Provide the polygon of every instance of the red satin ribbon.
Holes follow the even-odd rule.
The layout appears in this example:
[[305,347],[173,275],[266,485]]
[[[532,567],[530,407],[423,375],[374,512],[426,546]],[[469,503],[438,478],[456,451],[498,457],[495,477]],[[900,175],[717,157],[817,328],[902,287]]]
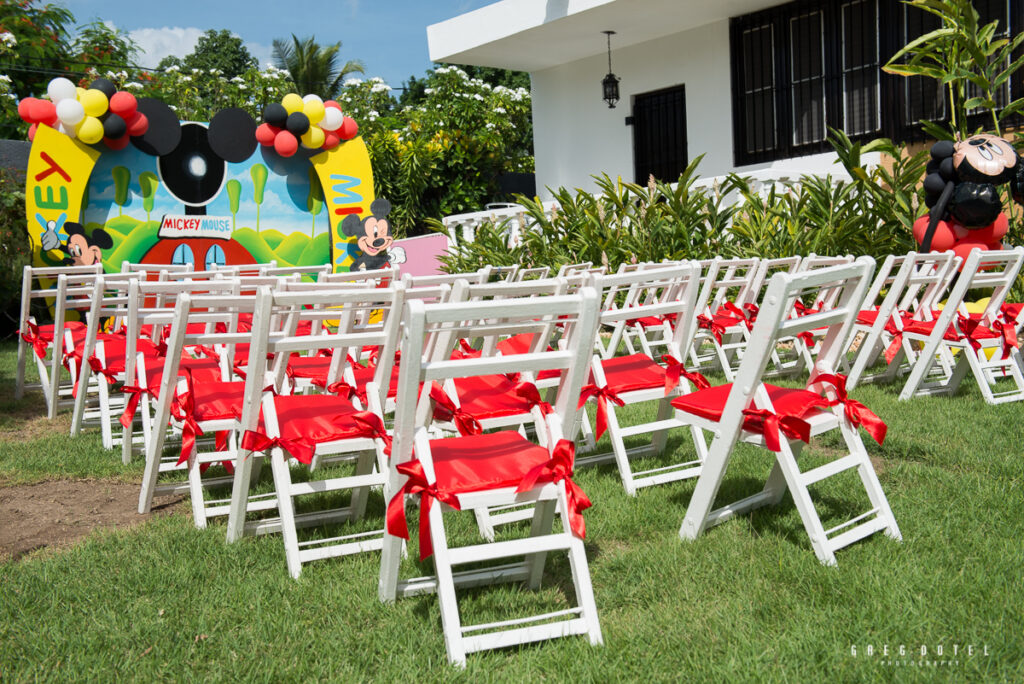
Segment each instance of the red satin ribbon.
[[610,400],[620,407],[624,405],[624,401],[615,393],[609,389],[607,385],[599,388],[594,384],[587,384],[581,390],[580,399],[578,405],[578,409],[582,407],[591,397],[597,397],[596,434],[598,441],[607,429],[607,415],[608,407],[607,402]]
[[107,369],[95,355],[89,358],[89,366],[93,372],[104,376],[107,380],[108,384],[114,384],[117,379],[117,374]]
[[396,466],[396,470],[407,477],[406,482],[388,504],[386,516],[386,525],[389,534],[408,540],[409,536],[404,500],[406,495],[420,495],[419,544],[421,562],[433,554],[432,542],[429,525],[429,513],[435,499],[444,502],[456,510],[460,510],[458,498],[455,494],[439,492],[436,486],[428,481],[420,461],[414,459]]
[[715,321],[713,317],[703,314],[697,316],[698,326],[702,329],[710,330],[711,332],[718,343],[721,344],[722,340],[722,336],[726,329],[724,326]]
[[686,370],[682,363],[670,354],[663,354],[661,360],[666,363],[665,392],[666,396],[679,385],[681,377],[685,378],[699,390],[710,387],[710,382],[699,372]]
[[154,396],[147,388],[135,386],[128,386],[126,385],[121,388],[122,393],[129,395],[127,400],[125,409],[118,420],[125,429],[130,429],[134,418],[137,412],[141,397],[143,393]]
[[348,416],[363,428],[362,436],[370,437],[383,440],[384,446],[384,454],[390,457],[392,452],[393,439],[387,432],[382,420],[378,415],[370,411],[360,411]]
[[796,337],[802,341],[805,345],[809,349],[814,346],[814,334],[810,331],[803,331],[798,333],[797,333]]
[[799,439],[805,442],[809,442],[810,436],[810,424],[799,417],[794,415],[780,415],[765,409],[748,408],[743,411],[745,418],[743,425],[744,430],[764,435],[766,448],[776,453],[782,449],[780,439],[783,435],[791,439]]
[[742,310],[730,301],[726,301],[723,307],[732,314],[744,322],[748,330],[752,329],[760,309],[756,304],[750,303],[744,304]]
[[903,338],[903,332],[898,330],[893,333],[893,338],[889,345],[886,349],[885,354],[886,363],[890,366],[901,349]]
[[29,331],[22,334],[23,340],[32,346],[37,356],[41,359],[45,359],[46,354],[49,344],[40,334],[38,326],[30,321],[26,321]]
[[518,396],[530,403],[531,409],[536,406],[540,408],[542,415],[548,415],[554,412],[551,405],[542,399],[538,389],[533,383],[525,382],[521,382],[516,385],[513,391]]
[[173,417],[182,422],[182,444],[181,453],[177,464],[185,463],[195,449],[196,438],[205,434],[194,417],[194,385],[191,371],[187,370],[185,374],[187,389],[183,395],[177,395],[173,398],[170,410]]
[[241,449],[253,452],[265,452],[274,447],[280,447],[305,465],[311,465],[314,454],[314,447],[299,441],[278,437],[271,438],[264,433],[257,430],[246,430],[241,441]]
[[562,439],[555,445],[550,460],[533,468],[525,474],[516,489],[517,494],[534,488],[538,481],[558,483],[564,480],[568,502],[568,515],[572,532],[579,538],[585,538],[585,522],[581,512],[593,504],[580,487],[572,480],[575,445],[571,441]]
[[478,419],[460,407],[456,407],[453,401],[446,393],[440,384],[434,381],[431,387],[429,396],[435,403],[433,415],[435,419],[444,422],[454,422],[460,434],[464,436],[482,434],[482,427]]
[[815,376],[814,382],[825,382],[833,385],[838,399],[830,400],[830,407],[840,403],[844,405],[844,412],[847,419],[855,427],[863,426],[870,436],[879,444],[883,444],[887,431],[887,425],[872,411],[862,403],[848,397],[846,386],[847,377],[840,374],[824,374]]
[[1020,343],[1017,336],[1015,327],[1013,323],[1007,323],[1001,320],[995,320],[991,328],[995,332],[1000,334],[1003,340],[1003,347],[1002,352],[1004,358],[1009,358],[1012,348],[1020,349]]

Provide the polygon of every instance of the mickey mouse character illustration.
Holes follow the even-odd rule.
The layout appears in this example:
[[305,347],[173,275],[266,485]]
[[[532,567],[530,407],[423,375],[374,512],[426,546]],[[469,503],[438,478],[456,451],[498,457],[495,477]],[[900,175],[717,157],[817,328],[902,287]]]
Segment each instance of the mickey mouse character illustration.
[[[45,230],[40,238],[43,253],[53,250],[60,250],[69,256],[56,263],[44,256],[44,260],[48,263],[79,266],[101,263],[103,256],[101,250],[113,247],[112,237],[103,229],[97,227],[87,236],[83,226],[76,222],[66,222],[66,214],[61,214],[58,220],[45,221],[42,216],[37,214],[37,220]],[[68,235],[66,243],[61,243],[58,232],[63,229]]]
[[405,249],[398,247],[391,248],[394,241],[390,231],[391,225],[387,218],[392,206],[388,200],[379,198],[370,203],[370,216],[361,219],[353,214],[347,215],[341,226],[342,233],[350,237],[358,237],[354,246],[349,246],[350,254],[361,250],[362,254],[354,259],[349,270],[374,270],[388,267],[394,264],[400,264],[406,261]]
[[924,251],[943,251],[951,249],[964,259],[972,249],[1001,250],[1001,241],[1008,229],[1007,217],[1003,212],[998,186],[1012,181],[1014,199],[1020,203],[1024,189],[1024,166],[1011,144],[1006,140],[990,134],[979,134],[958,142],[940,141],[933,145],[924,185],[929,213],[915,221],[912,232]]

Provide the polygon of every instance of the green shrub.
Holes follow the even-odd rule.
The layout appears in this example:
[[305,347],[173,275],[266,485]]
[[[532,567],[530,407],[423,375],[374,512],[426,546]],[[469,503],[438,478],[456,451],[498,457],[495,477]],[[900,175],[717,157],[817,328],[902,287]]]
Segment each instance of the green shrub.
[[31,263],[31,249],[25,226],[25,198],[23,190],[23,180],[7,168],[0,167],[0,337],[5,337],[17,328],[17,320],[20,307],[20,297],[23,267]]

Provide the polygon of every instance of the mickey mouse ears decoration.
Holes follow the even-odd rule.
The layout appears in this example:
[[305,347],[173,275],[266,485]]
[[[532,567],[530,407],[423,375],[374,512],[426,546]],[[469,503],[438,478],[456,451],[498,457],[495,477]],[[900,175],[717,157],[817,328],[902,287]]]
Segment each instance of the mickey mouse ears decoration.
[[356,136],[359,130],[356,122],[342,113],[340,105],[332,100],[324,101],[314,93],[301,97],[294,93],[289,93],[278,103],[271,103],[263,109],[263,122],[256,128],[255,139],[264,146],[273,146],[276,152],[284,157],[290,157],[296,153],[300,144],[307,149],[316,150],[321,149],[328,150]]
[[19,116],[30,125],[28,137],[32,140],[39,125],[47,125],[70,137],[79,139],[84,143],[92,145],[103,141],[107,147],[113,150],[123,149],[133,137],[144,136],[148,129],[149,123],[147,116],[138,110],[138,102],[132,93],[118,90],[112,82],[106,79],[96,79],[88,89],[76,87],[72,81],[60,76],[50,81],[47,88],[49,99],[25,98],[18,105]]

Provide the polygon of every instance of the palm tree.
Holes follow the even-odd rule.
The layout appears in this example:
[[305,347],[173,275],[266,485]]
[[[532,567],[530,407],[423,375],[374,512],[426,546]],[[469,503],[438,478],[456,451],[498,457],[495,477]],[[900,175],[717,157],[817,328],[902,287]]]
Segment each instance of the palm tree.
[[365,67],[359,60],[350,60],[339,65],[340,41],[330,46],[322,46],[317,43],[314,36],[301,40],[293,34],[291,44],[284,40],[274,39],[272,55],[278,67],[288,71],[300,94],[314,93],[326,100],[336,97],[346,76],[352,73],[364,73]]

